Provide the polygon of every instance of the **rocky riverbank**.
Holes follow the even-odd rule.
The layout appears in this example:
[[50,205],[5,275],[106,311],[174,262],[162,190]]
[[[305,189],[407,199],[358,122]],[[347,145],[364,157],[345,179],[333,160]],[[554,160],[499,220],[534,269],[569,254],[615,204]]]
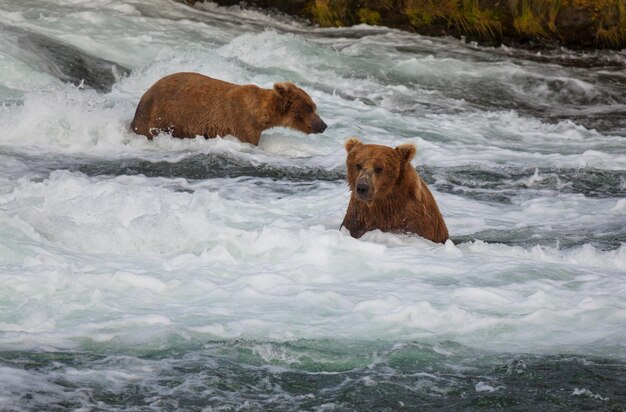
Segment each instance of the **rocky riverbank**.
[[[338,27],[359,24],[382,25],[434,36],[448,35],[490,45],[508,45],[532,47],[563,46],[576,49],[597,48],[626,49],[626,0],[397,0],[246,0],[214,0],[219,5],[241,5],[266,9],[273,9],[308,20],[322,27]],[[184,0],[190,5],[199,0]]]

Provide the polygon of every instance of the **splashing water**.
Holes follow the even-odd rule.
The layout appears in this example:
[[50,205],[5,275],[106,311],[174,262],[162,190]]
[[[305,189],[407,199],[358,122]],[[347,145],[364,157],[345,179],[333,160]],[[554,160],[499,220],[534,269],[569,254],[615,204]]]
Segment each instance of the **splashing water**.
[[[164,0],[71,0],[1,2],[0,7],[0,356],[0,405],[6,410],[199,410],[203,408],[297,410],[518,408],[617,409],[626,402],[626,96],[626,56],[621,52],[575,53],[563,50],[535,53],[507,48],[481,48],[450,39],[434,39],[382,28],[315,29],[281,16],[204,4],[192,7]],[[177,140],[163,134],[149,142],[128,129],[140,95],[159,78],[177,71],[195,71],[231,82],[269,87],[276,81],[293,80],[312,96],[329,128],[321,135],[306,136],[283,128],[265,132],[257,148],[231,138]],[[357,240],[339,229],[348,202],[343,141],[352,134],[371,144],[417,144],[416,165],[435,195],[455,244],[438,245],[417,237],[372,232]]]

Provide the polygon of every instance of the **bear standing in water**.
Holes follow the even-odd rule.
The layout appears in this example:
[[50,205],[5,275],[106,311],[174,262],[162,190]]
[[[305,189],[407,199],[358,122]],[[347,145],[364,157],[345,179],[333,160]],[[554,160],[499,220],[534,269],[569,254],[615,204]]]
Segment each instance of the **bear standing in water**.
[[417,173],[411,162],[416,152],[415,146],[411,144],[404,144],[394,148],[371,144],[364,144],[354,137],[346,140],[348,182],[352,193],[349,204],[342,226],[346,227],[354,238],[358,238],[368,231],[378,229],[385,232],[414,233],[434,242],[443,243],[448,239],[448,230],[435,200],[426,184]]
[[243,142],[258,145],[262,130],[278,126],[287,127],[306,133],[321,133],[328,127],[316,113],[316,106],[308,94],[290,82],[275,83],[273,89],[265,89],[252,85],[238,85],[211,78],[197,73],[177,73],[165,77],[156,82],[142,97],[137,107],[131,126],[132,130],[151,139],[162,130],[170,132],[172,136],[182,138],[188,137],[192,138],[198,135],[208,138],[219,136],[233,135]]

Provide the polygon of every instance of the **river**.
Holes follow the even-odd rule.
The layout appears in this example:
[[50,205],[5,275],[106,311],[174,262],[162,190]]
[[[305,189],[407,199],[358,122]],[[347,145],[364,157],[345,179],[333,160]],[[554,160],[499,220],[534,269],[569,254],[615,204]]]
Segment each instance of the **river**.
[[[319,29],[280,15],[200,4],[194,8],[167,0],[0,0],[0,409],[4,411],[292,410],[624,410],[626,395],[626,51],[527,50],[483,47],[448,38],[431,38],[378,27]],[[151,141],[128,130],[139,98],[158,78],[178,71],[193,71],[235,83],[271,87],[274,82],[291,80],[310,93],[329,129],[315,136],[278,128],[265,131],[257,148],[232,138],[176,140],[163,133]],[[416,144],[415,167],[430,186],[454,241],[441,246],[415,236],[371,232],[356,240],[339,228],[349,201],[343,143],[350,136],[382,145]]]

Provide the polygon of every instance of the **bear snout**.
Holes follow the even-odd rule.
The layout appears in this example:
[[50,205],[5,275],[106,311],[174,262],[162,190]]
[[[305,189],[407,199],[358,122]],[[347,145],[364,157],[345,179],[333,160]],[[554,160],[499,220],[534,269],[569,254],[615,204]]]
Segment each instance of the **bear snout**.
[[365,183],[361,183],[357,185],[357,193],[361,195],[366,195],[369,190],[369,185]]
[[315,133],[323,133],[327,127],[326,123],[318,116],[316,116],[316,118],[312,126],[312,132]]
[[366,176],[362,176],[357,180],[355,189],[357,198],[363,201],[370,201],[373,197],[373,191],[369,180]]

